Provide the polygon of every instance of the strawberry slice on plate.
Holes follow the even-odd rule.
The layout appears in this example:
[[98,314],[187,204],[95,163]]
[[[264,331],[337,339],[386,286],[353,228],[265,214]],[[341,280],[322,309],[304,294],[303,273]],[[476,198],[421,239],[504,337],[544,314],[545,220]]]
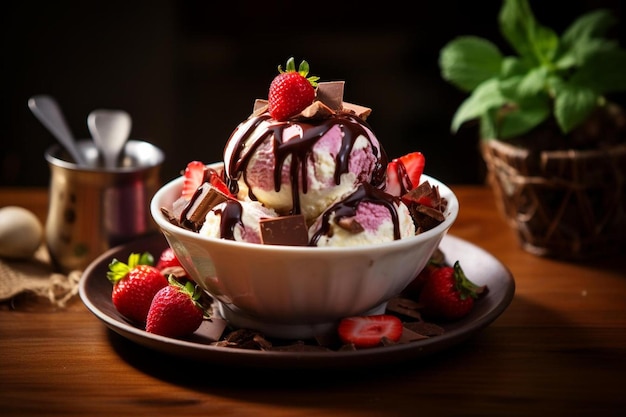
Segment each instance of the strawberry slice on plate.
[[388,163],[386,171],[386,184],[385,191],[390,194],[398,197],[403,195],[410,191],[419,185],[420,179],[424,169],[425,163],[425,158],[422,153],[416,151],[394,159]]
[[395,342],[399,340],[402,334],[403,329],[403,325],[400,319],[395,316],[384,314],[379,315],[347,317],[341,320],[337,330],[339,337],[343,343],[347,344],[352,343],[357,348],[366,348],[380,346],[383,338],[386,338]]

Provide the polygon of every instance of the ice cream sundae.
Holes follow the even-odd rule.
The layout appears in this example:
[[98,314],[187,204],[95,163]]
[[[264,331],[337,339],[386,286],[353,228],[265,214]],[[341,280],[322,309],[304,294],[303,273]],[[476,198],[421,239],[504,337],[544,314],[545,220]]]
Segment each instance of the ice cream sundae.
[[304,60],[297,70],[292,57],[271,84],[267,100],[257,100],[251,115],[237,126],[225,144],[223,164],[207,165],[198,161],[190,162],[184,171],[185,183],[180,197],[172,207],[164,207],[163,211],[173,223],[206,236],[254,243],[311,246],[351,246],[387,242],[414,236],[443,222],[446,200],[439,197],[438,188],[419,181],[425,165],[424,154],[415,152],[390,160],[366,119],[371,109],[342,101],[344,82],[318,82],[319,78],[308,76],[308,64]]

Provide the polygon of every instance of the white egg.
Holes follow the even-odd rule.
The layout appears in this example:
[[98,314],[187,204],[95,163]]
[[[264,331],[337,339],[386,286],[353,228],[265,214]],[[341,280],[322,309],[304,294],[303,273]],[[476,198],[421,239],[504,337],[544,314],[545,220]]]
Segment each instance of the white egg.
[[0,208],[0,257],[19,259],[31,258],[41,244],[43,236],[43,228],[41,223],[34,213],[24,208],[16,206],[8,206]]

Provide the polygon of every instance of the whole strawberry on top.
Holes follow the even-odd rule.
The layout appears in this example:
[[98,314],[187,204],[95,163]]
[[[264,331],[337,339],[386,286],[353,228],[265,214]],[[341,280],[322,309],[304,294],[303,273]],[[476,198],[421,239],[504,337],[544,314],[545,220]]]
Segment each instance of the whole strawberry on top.
[[443,266],[435,269],[431,269],[428,276],[421,289],[418,301],[423,306],[422,312],[426,317],[448,321],[457,320],[465,316],[470,313],[474,305],[475,300],[487,289],[485,286],[480,286],[472,282],[467,278],[460,265],[459,261],[455,261],[454,266]]
[[315,76],[311,76],[307,77],[309,72],[309,66],[307,62],[303,60],[296,71],[294,57],[288,59],[285,71],[280,65],[278,66],[279,74],[273,80],[270,85],[268,97],[268,111],[273,118],[278,121],[284,121],[302,111],[314,101],[316,92],[315,91],[319,77]]
[[168,280],[168,284],[156,293],[153,299],[148,312],[146,323],[146,331],[163,336],[175,338],[183,337],[191,334],[199,328],[206,314],[206,310],[200,302],[202,291],[197,285],[190,281],[183,283],[177,280],[171,274]]
[[141,324],[145,323],[150,305],[154,296],[159,290],[168,285],[167,280],[160,270],[153,266],[154,260],[150,253],[144,252],[143,254],[131,253],[128,259],[128,263],[124,263],[114,258],[109,265],[109,270],[106,276],[113,285],[112,294],[112,301],[118,312],[128,319]]

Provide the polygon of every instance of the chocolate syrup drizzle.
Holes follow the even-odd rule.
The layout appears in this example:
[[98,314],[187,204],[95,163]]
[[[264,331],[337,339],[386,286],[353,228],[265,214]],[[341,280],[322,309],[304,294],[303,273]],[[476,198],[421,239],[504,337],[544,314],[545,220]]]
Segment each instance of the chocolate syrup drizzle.
[[321,223],[318,229],[310,239],[309,246],[316,246],[321,236],[328,235],[330,228],[330,217],[335,212],[335,217],[334,221],[337,222],[342,218],[348,218],[356,216],[356,211],[359,204],[366,202],[385,206],[391,215],[394,227],[394,241],[401,238],[399,223],[399,219],[396,207],[400,199],[385,192],[366,183],[362,183],[358,187],[355,192],[326,210],[323,214]]
[[[235,196],[239,190],[237,181],[242,175],[247,185],[246,169],[251,157],[259,146],[271,135],[274,142],[274,154],[276,163],[274,169],[274,178],[275,190],[279,192],[281,185],[281,175],[284,162],[288,155],[292,156],[290,168],[290,179],[292,187],[292,209],[289,214],[301,214],[299,184],[302,184],[302,192],[307,193],[308,176],[306,161],[311,158],[313,146],[323,135],[335,125],[339,125],[343,134],[342,143],[336,159],[336,166],[334,174],[335,183],[339,185],[341,175],[348,172],[350,154],[357,138],[361,135],[368,139],[373,152],[377,159],[372,176],[371,184],[376,187],[383,187],[385,182],[385,173],[388,160],[382,145],[374,146],[374,138],[363,126],[369,127],[366,122],[351,113],[339,112],[332,117],[319,120],[307,120],[307,122],[298,122],[302,132],[300,136],[283,140],[284,130],[295,123],[290,121],[273,123],[269,125],[266,132],[256,137],[252,143],[246,144],[259,124],[272,118],[266,113],[255,117],[245,132],[240,133],[236,131],[229,140],[237,140],[233,154],[227,162],[225,180],[230,192]],[[257,200],[249,186],[249,197],[253,200]],[[244,154],[244,147],[248,148]]]

